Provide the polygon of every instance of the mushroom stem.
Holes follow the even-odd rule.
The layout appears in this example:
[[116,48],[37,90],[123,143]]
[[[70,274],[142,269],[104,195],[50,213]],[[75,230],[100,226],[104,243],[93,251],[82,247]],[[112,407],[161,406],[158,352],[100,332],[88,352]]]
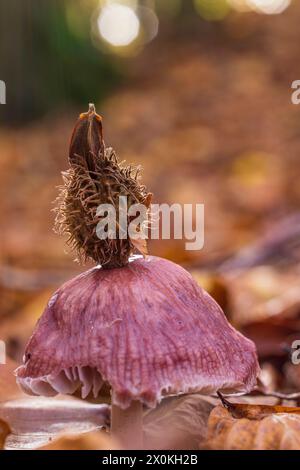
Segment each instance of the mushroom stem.
[[133,401],[129,407],[124,410],[113,404],[111,408],[111,435],[126,449],[143,449],[143,406],[141,402],[137,401]]

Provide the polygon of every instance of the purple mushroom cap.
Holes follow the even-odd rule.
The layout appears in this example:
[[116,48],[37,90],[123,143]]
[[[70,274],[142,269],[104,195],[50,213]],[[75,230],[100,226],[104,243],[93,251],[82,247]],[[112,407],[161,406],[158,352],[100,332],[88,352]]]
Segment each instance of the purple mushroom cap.
[[185,269],[167,260],[151,256],[132,260],[124,267],[112,269],[94,268],[64,284],[51,298],[26,348],[24,363],[17,371],[17,381],[27,393],[52,396],[58,393],[73,393],[80,388],[83,399],[91,392],[96,397],[104,384],[109,384],[112,392],[112,403],[124,409],[137,400],[152,408],[166,395],[197,391],[207,395],[219,391],[225,392],[250,391],[256,383],[259,368],[254,344],[231,326],[217,303],[195,281]]

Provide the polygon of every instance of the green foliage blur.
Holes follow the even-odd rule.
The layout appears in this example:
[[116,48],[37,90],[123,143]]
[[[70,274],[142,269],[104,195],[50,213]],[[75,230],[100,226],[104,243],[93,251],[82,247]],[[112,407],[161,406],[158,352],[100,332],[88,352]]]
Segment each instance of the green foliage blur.
[[5,125],[23,124],[54,110],[67,108],[70,104],[86,107],[89,101],[97,102],[105,97],[121,78],[121,72],[113,56],[105,54],[93,45],[90,34],[90,25],[91,17],[98,3],[94,1],[52,0],[0,0],[0,79],[6,81],[7,97],[7,105],[0,108],[0,120]]
[[[0,106],[0,122],[4,125],[22,125],[51,113],[74,107],[85,110],[88,102],[100,103],[126,76],[126,71],[130,63],[125,60],[131,55],[109,47],[103,38],[94,34],[97,15],[109,0],[0,0],[0,79],[6,82],[6,106]],[[139,8],[151,9],[159,20],[159,28],[158,33],[162,42],[167,35],[179,38],[201,31],[205,34],[212,30],[221,37],[224,33],[222,25],[232,15],[238,15],[242,11],[252,11],[240,8],[247,5],[249,0],[115,0],[119,3]],[[149,45],[144,33],[144,39],[134,46],[137,54]],[[150,26],[140,17],[143,33]],[[277,4],[277,0],[268,0],[269,9],[273,1]]]

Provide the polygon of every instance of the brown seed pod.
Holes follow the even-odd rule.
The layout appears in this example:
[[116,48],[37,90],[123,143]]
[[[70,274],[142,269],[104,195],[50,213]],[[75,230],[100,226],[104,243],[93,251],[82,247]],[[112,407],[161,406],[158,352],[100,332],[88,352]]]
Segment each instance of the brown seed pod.
[[80,114],[80,115],[74,128],[70,143],[69,156],[69,161],[71,165],[81,163],[81,156],[86,163],[87,168],[91,171],[95,170],[95,160],[100,155],[104,155],[104,145],[102,127],[102,118],[96,113],[94,105],[90,103],[88,112]]
[[[96,227],[102,216],[97,216],[97,210],[100,204],[111,204],[115,209],[117,223],[119,219],[119,196],[126,196],[128,209],[132,204],[144,204],[148,209],[151,202],[151,193],[147,193],[145,187],[139,183],[139,168],[120,164],[113,149],[105,147],[102,130],[102,118],[96,113],[94,105],[90,104],[88,112],[80,115],[73,132],[71,139],[69,157],[70,169],[62,173],[64,183],[60,189],[55,226],[56,232],[68,235],[68,244],[77,251],[79,261],[84,262],[89,257],[106,268],[118,267],[126,265],[130,256],[138,244],[135,240],[131,240],[127,233],[126,238],[120,238],[117,230],[115,239],[110,238],[102,239],[97,236]],[[127,217],[128,225],[131,220]]]

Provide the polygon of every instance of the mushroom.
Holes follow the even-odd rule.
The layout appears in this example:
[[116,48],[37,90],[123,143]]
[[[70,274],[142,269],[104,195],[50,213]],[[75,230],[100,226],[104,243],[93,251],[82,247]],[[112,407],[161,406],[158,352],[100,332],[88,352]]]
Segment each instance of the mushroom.
[[77,389],[81,389],[82,398],[86,398],[91,391],[96,398],[103,384],[108,383],[111,388],[112,416],[112,434],[125,446],[134,445],[142,448],[142,406],[155,407],[165,395],[195,392],[206,394],[218,392],[250,391],[255,384],[258,368],[254,344],[245,338],[230,325],[218,304],[197,284],[189,273],[175,263],[156,257],[132,259],[125,267],[112,269],[94,268],[66,283],[52,296],[26,348],[24,365],[17,370],[17,380],[25,392],[50,396],[59,393],[75,393]]
[[[83,399],[92,393],[96,398],[103,387],[109,386],[111,394],[111,432],[124,448],[143,448],[143,407],[154,408],[165,396],[196,392],[211,394],[218,392],[248,392],[255,386],[259,368],[254,344],[233,328],[216,302],[201,288],[187,271],[173,262],[153,256],[132,256],[130,243],[126,245],[126,257],[120,247],[120,239],[107,264],[105,257],[109,252],[109,245],[103,246],[99,243],[93,252],[91,238],[86,245],[96,261],[101,255],[102,263],[67,282],[53,294],[26,348],[23,365],[16,370],[17,381],[26,393],[50,396],[58,393],[71,394],[80,391]],[[69,186],[65,189],[64,198],[73,197],[73,207],[78,207],[85,218],[84,208],[88,207],[89,217],[93,214],[92,206],[85,206],[74,193],[68,193]],[[66,210],[65,204],[63,225],[73,234]],[[144,199],[146,192],[135,184],[135,193]],[[95,162],[90,178],[99,173],[100,163]],[[83,238],[76,233],[76,243],[84,250]]]

